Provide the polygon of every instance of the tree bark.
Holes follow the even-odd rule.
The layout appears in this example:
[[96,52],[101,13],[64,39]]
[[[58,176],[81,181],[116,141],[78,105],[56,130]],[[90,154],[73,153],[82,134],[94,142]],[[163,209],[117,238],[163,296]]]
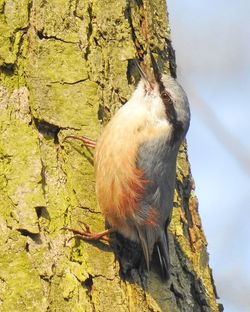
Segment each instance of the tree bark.
[[59,1],[33,0],[0,0],[0,7],[0,131],[1,135],[0,150],[0,227],[1,231],[0,270],[0,311],[170,311],[219,311],[220,307],[216,302],[216,295],[206,249],[207,243],[202,229],[185,143],[181,148],[178,158],[177,183],[172,220],[169,228],[171,261],[171,279],[164,283],[155,269],[144,276],[134,268],[129,278],[120,277],[119,264],[110,245],[72,240],[68,241],[71,234],[63,230],[64,225],[79,228],[79,221],[88,223],[93,231],[104,230],[104,221],[96,202],[93,163],[93,152],[76,141],[62,141],[65,136],[73,133],[97,139],[102,128],[117,109],[128,100],[138,79],[132,64],[133,59],[144,56],[148,47],[158,54],[162,70],[169,70],[175,75],[175,61],[169,31],[165,0],[108,0],[63,0]]

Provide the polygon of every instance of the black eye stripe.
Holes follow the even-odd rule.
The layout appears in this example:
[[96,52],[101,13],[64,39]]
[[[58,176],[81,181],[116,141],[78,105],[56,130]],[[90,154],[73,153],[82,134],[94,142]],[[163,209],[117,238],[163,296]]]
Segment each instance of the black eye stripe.
[[171,104],[173,105],[170,95],[165,91],[163,91],[160,96],[161,96],[162,99],[165,105],[171,105]]
[[182,123],[178,121],[177,116],[177,115],[173,102],[169,93],[164,89],[163,90],[164,87],[160,85],[160,89],[162,89],[160,95],[165,107],[166,114],[169,121],[172,125],[174,129],[172,136],[173,143],[176,139],[177,141],[181,135],[183,127],[182,128]]

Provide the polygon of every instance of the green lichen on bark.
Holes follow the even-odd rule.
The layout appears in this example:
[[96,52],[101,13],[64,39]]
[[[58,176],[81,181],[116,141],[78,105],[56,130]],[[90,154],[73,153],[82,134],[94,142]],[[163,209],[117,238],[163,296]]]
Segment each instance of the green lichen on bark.
[[13,64],[16,62],[19,51],[19,47],[21,42],[22,34],[24,30],[28,25],[29,21],[29,0],[24,0],[20,1],[16,0],[4,0],[0,2],[0,34],[1,32],[0,41],[0,67],[4,64]]
[[93,152],[75,141],[63,141],[65,136],[72,133],[83,134],[97,140],[103,126],[118,107],[125,103],[134,88],[135,79],[131,69],[131,61],[139,54],[144,55],[149,41],[152,49],[160,55],[161,67],[166,70],[169,64],[163,60],[168,55],[169,33],[164,0],[147,1],[61,0],[54,1],[32,0],[15,1],[3,0],[0,4],[0,139],[0,227],[1,231],[0,270],[0,311],[194,311],[218,311],[206,251],[206,243],[197,212],[197,205],[192,186],[192,180],[184,146],[179,155],[177,178],[178,182],[170,238],[172,276],[169,282],[163,283],[155,270],[143,277],[134,269],[129,280],[122,279],[119,274],[119,265],[110,246],[99,243],[91,244],[74,240],[68,241],[70,234],[61,229],[65,226],[80,227],[80,222],[88,223],[93,231],[104,229],[104,221],[95,198],[95,186],[93,162]]

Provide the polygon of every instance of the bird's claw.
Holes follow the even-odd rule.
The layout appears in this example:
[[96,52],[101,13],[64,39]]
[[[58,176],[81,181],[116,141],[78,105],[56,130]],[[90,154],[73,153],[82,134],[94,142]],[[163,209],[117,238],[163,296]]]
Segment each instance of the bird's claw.
[[83,222],[80,222],[84,224],[86,231],[78,230],[72,228],[66,227],[62,228],[65,230],[68,230],[72,232],[73,232],[74,235],[67,241],[73,240],[71,239],[76,238],[83,240],[90,241],[95,241],[100,240],[109,241],[109,236],[107,236],[115,230],[111,229],[108,229],[101,232],[96,233],[92,233],[89,226]]

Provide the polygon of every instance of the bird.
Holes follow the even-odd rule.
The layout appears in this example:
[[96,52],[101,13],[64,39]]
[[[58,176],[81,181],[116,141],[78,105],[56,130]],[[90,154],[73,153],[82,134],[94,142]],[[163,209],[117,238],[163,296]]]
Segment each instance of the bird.
[[143,67],[136,61],[141,78],[130,98],[114,115],[104,129],[96,144],[90,139],[84,137],[80,138],[87,145],[96,149],[94,158],[97,198],[100,208],[109,227],[108,229],[99,233],[90,233],[89,228],[84,232],[71,229],[76,235],[88,240],[100,239],[113,232],[117,232],[124,237],[141,245],[147,270],[150,270],[150,265],[154,248],[156,248],[162,269],[163,275],[169,277],[170,263],[167,230],[172,214],[174,193],[176,180],[176,165],[179,148],[187,133],[190,122],[190,110],[187,95],[176,79],[169,74],[162,74],[152,53],[150,52],[151,68]]

